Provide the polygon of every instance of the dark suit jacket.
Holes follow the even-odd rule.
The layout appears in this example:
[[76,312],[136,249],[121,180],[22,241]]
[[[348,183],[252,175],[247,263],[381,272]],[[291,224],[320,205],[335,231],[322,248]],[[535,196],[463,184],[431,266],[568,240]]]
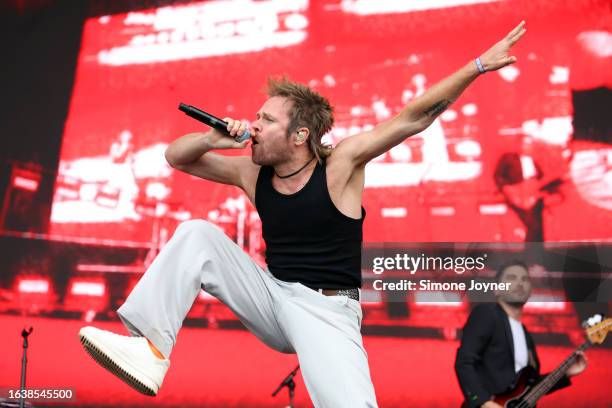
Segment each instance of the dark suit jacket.
[[[455,370],[467,407],[479,407],[487,401],[494,395],[499,395],[507,391],[514,385],[517,378],[515,371],[513,338],[507,315],[498,303],[478,304],[472,311],[464,327],[461,343],[456,355]],[[540,365],[533,340],[524,325],[529,357],[529,363],[539,375]],[[570,385],[568,377],[564,376],[551,391]]]

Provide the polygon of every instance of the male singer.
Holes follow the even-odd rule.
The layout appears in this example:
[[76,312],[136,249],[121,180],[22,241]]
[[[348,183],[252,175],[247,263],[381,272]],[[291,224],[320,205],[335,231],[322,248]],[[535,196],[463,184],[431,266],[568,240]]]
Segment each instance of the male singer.
[[241,188],[257,209],[261,219],[268,269],[261,268],[217,227],[205,221],[193,220],[182,223],[117,312],[133,337],[123,336],[90,327],[81,328],[80,337],[86,349],[100,364],[143,394],[156,395],[169,366],[169,358],[183,320],[202,288],[227,305],[253,334],[278,351],[297,354],[307,388],[315,407],[376,407],[377,403],[360,332],[362,314],[359,299],[362,226],[365,214],[361,204],[366,163],[411,136],[424,130],[481,74],[517,62],[508,50],[525,34],[523,21],[505,37],[483,54],[412,101],[396,116],[371,130],[342,140],[333,150],[320,142],[333,125],[333,112],[328,100],[303,85],[283,80],[269,82],[269,97],[258,112],[251,126],[251,156],[232,157],[210,152],[219,149],[244,149],[249,142],[236,143],[234,136],[243,134],[248,126],[244,123],[227,118],[229,137],[215,130],[184,135],[169,145],[165,155],[171,167],[201,178]]

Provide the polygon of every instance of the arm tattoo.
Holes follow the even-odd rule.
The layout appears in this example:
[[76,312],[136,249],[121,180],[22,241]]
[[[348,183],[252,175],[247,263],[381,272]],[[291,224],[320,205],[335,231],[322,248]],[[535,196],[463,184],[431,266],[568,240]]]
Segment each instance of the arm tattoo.
[[451,103],[449,100],[443,100],[436,103],[424,111],[427,115],[433,118],[437,117],[439,115],[446,110]]

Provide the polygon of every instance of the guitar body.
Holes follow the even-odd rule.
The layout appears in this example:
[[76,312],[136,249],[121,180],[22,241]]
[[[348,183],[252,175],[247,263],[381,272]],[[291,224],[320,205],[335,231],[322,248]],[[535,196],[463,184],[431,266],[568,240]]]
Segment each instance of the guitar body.
[[523,181],[519,183],[504,186],[502,192],[510,204],[522,210],[527,211],[531,210],[538,202],[541,199],[554,194],[555,190],[562,184],[563,180],[559,178],[540,180],[532,178]]
[[533,408],[536,404],[529,404],[523,398],[537,382],[536,374],[532,367],[529,366],[522,369],[519,373],[516,381],[514,385],[510,390],[503,394],[494,396],[493,401],[505,408]]
[[[492,398],[492,401],[506,408],[532,408],[536,405],[528,405],[523,398],[531,388],[531,387],[537,383],[537,376],[534,369],[530,366],[527,366],[520,371],[514,384],[509,390],[502,394],[496,395]],[[461,408],[468,408],[468,404],[464,402]]]
[[543,195],[540,190],[539,180],[535,179],[528,179],[516,184],[503,186],[503,191],[506,198],[513,206],[525,211],[531,210]]

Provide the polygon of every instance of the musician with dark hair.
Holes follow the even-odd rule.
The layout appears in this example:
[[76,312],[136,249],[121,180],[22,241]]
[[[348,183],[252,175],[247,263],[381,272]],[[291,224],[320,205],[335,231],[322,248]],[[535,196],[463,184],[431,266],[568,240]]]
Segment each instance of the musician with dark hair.
[[[526,264],[520,261],[512,261],[502,265],[497,272],[496,279],[498,283],[510,283],[510,290],[496,292],[497,302],[477,305],[472,311],[464,327],[460,346],[456,354],[455,371],[465,400],[464,407],[500,408],[502,403],[508,400],[503,394],[516,395],[522,387],[547,380],[551,388],[542,392],[549,393],[570,385],[569,377],[579,374],[585,370],[587,363],[584,353],[578,352],[575,360],[564,372],[559,372],[559,379],[539,374],[540,364],[533,339],[520,320],[524,306],[531,294],[532,285]],[[539,395],[529,395],[534,404],[523,402],[515,407],[533,407]],[[505,406],[516,406],[510,403]]]

